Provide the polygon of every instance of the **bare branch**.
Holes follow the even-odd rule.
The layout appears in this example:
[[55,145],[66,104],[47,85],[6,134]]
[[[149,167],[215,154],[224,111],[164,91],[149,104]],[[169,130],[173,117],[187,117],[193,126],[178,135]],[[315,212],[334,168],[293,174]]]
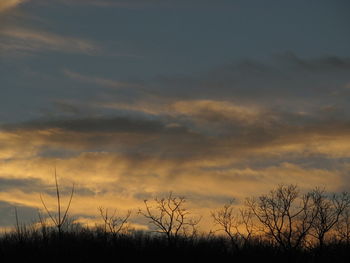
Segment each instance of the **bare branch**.
[[182,233],[184,235],[188,235],[191,228],[191,236],[195,231],[196,227],[200,221],[190,218],[189,217],[189,212],[183,207],[186,200],[184,197],[174,197],[172,192],[165,198],[156,198],[152,201],[155,203],[154,207],[150,206],[147,200],[144,200],[145,210],[139,209],[139,214],[143,215],[145,218],[149,219],[149,223],[154,226],[155,229],[154,232],[165,234],[169,242],[177,237]]

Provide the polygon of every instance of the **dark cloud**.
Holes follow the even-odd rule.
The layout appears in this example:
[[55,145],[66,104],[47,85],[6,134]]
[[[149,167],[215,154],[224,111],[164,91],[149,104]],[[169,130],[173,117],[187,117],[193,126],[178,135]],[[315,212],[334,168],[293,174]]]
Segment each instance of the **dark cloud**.
[[25,206],[15,203],[9,203],[4,201],[0,201],[0,226],[5,227],[10,227],[15,225],[15,207],[17,210],[19,221],[21,223],[30,223],[36,221],[38,216],[38,209],[33,207]]
[[[36,193],[34,192],[56,196],[56,190],[54,185],[49,185],[45,183],[41,180],[36,178],[30,178],[26,179],[20,178],[0,177],[0,192],[4,192],[14,190],[19,190],[25,193]],[[87,188],[79,186],[75,188],[75,193],[81,195],[94,195],[95,193],[91,190]],[[71,186],[60,186],[60,192],[63,194],[70,194],[71,190]]]
[[335,71],[339,70],[350,71],[350,58],[343,58],[336,56],[327,56],[316,58],[305,59],[298,56],[292,52],[285,52],[285,53],[273,56],[279,61],[291,65],[303,70],[318,71],[330,71],[328,70]]
[[[211,0],[177,0],[176,2],[169,0],[53,0],[57,3],[62,3],[68,5],[90,5],[98,7],[107,7],[111,8],[115,7],[120,8],[198,8],[213,8]],[[228,1],[224,1],[221,5],[228,7],[233,5]],[[33,0],[38,2],[45,3],[45,0]]]
[[[334,103],[339,102],[339,97],[335,98],[334,94],[343,90],[345,85],[350,82],[350,59],[333,56],[323,57],[308,59],[302,58],[291,52],[274,56],[272,60],[266,61],[247,60],[236,63],[227,64],[199,74],[175,76],[160,76],[145,84],[150,91],[157,92],[165,97],[171,97],[177,99],[221,99],[237,101],[244,101],[258,103],[268,105],[285,104],[290,107],[298,108],[300,101],[310,100],[312,105],[317,105],[321,102],[327,101]],[[293,102],[293,106],[289,105]]]
[[153,133],[162,131],[165,127],[161,122],[153,120],[136,120],[125,117],[106,118],[102,117],[100,118],[69,119],[61,119],[49,121],[44,120],[42,121],[33,121],[25,123],[20,124],[8,125],[3,125],[1,128],[5,130],[14,130],[18,129],[31,130],[59,129],[62,129],[67,131],[82,132],[98,132],[102,133],[107,132],[118,132],[141,133]]
[[[346,120],[332,119],[309,115],[297,114],[285,112],[259,111],[250,119],[249,113],[246,121],[237,119],[235,112],[221,116],[216,109],[207,108],[198,114],[182,116],[175,115],[170,117],[158,115],[159,120],[137,119],[129,119],[125,117],[119,117],[107,119],[101,118],[60,120],[41,122],[36,121],[22,124],[3,126],[4,131],[16,134],[14,144],[22,144],[34,142],[39,142],[35,146],[38,156],[46,157],[71,156],[81,151],[104,151],[122,154],[133,163],[155,158],[190,162],[191,160],[220,158],[224,156],[240,156],[259,149],[294,144],[307,144],[310,139],[320,138],[316,140],[338,139],[350,134],[350,122]],[[60,129],[54,132],[50,129]]]
[[6,191],[14,189],[19,190],[26,192],[32,192],[41,191],[44,184],[40,179],[33,179],[35,178],[29,179],[16,179],[8,177],[9,178],[4,177],[0,177],[0,191]]
[[63,101],[58,101],[54,102],[54,107],[59,111],[64,112],[62,113],[75,114],[79,114],[81,112],[79,108],[73,104],[72,103],[68,103]]

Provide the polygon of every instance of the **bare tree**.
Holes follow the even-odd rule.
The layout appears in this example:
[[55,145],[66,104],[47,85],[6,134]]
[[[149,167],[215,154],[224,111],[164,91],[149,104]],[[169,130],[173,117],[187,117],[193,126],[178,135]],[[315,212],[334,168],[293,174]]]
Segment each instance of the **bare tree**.
[[[255,231],[255,226],[253,220],[254,215],[250,209],[245,208],[241,208],[239,211],[240,217],[238,223],[237,232],[239,235],[245,242],[246,243],[251,240],[252,237]],[[244,232],[241,232],[241,230],[242,227]]]
[[252,212],[250,210],[242,208],[235,212],[234,205],[234,200],[232,200],[221,208],[215,211],[211,211],[211,215],[214,221],[214,223],[220,227],[217,231],[223,231],[229,238],[233,247],[237,249],[239,248],[238,242],[238,238],[240,238],[246,242],[250,239],[253,233],[254,225],[252,220],[253,216]]
[[263,226],[263,231],[283,249],[288,250],[296,248],[301,246],[313,223],[317,214],[317,208],[314,206],[309,193],[301,196],[296,185],[281,185],[266,195],[263,195],[257,198],[253,198],[247,199],[246,204],[247,206]]
[[312,231],[310,231],[310,235],[314,237],[318,240],[318,244],[320,248],[323,248],[325,240],[326,234],[333,229],[338,222],[342,214],[350,205],[350,195],[347,193],[327,195],[324,189],[317,188],[311,192],[313,202],[317,209],[317,214],[313,222],[312,227]]
[[65,210],[62,210],[61,198],[59,186],[57,176],[56,167],[55,169],[54,175],[55,181],[55,185],[57,204],[57,210],[56,215],[52,214],[48,208],[47,207],[43,199],[41,194],[40,193],[40,198],[43,205],[47,214],[56,228],[57,228],[59,236],[61,236],[62,230],[62,228],[67,221],[68,217],[68,213],[74,193],[74,183],[71,190],[71,192],[70,197],[68,203],[68,204]]
[[200,220],[200,219],[189,218],[189,212],[184,206],[186,199],[183,197],[179,197],[173,196],[172,192],[165,198],[155,198],[153,201],[154,205],[153,206],[149,204],[148,200],[144,200],[145,210],[139,210],[139,214],[143,215],[145,218],[149,219],[149,223],[155,228],[155,232],[160,233],[166,235],[168,241],[171,242],[177,238],[181,234],[187,234],[188,228],[189,226],[194,231]]
[[104,232],[107,233],[107,230],[108,231],[114,235],[118,235],[119,234],[127,231],[128,229],[128,219],[130,218],[131,214],[131,210],[128,210],[126,214],[123,216],[117,214],[117,210],[113,210],[115,211],[111,214],[112,215],[108,214],[108,209],[104,209],[103,207],[99,207],[99,211],[104,223]]
[[335,232],[337,236],[337,237],[341,242],[345,242],[348,245],[350,245],[350,207],[347,207],[340,215],[338,222],[335,225]]
[[232,245],[237,248],[238,248],[236,237],[237,237],[236,228],[237,230],[237,217],[234,211],[234,207],[233,206],[234,200],[231,200],[230,202],[226,204],[221,208],[215,211],[211,211],[211,215],[214,221],[214,224],[218,225],[220,227],[219,231],[224,231],[227,236],[228,236],[230,240]]

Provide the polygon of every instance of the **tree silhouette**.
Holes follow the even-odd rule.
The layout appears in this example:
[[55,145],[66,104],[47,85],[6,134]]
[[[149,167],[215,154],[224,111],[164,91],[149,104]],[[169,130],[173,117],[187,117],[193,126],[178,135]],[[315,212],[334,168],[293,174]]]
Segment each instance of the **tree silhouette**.
[[239,238],[244,241],[244,243],[248,242],[251,238],[254,230],[254,225],[252,220],[253,218],[253,214],[250,210],[242,208],[236,211],[234,205],[234,199],[222,207],[221,208],[211,212],[211,215],[214,221],[214,224],[219,226],[218,231],[223,231],[229,238],[233,247],[237,249],[239,248]]
[[99,207],[99,209],[100,215],[103,220],[104,224],[104,231],[106,235],[107,231],[107,230],[114,235],[117,235],[126,231],[127,231],[128,227],[128,219],[130,218],[131,214],[131,210],[128,210],[126,214],[123,216],[117,214],[117,210],[114,210],[113,214],[108,214],[108,209],[102,208],[104,207]]
[[317,209],[317,214],[312,224],[312,228],[310,234],[318,240],[318,244],[321,249],[323,248],[326,234],[338,223],[339,219],[342,214],[350,205],[350,195],[346,192],[339,194],[327,195],[325,191],[317,188],[311,192],[312,199],[314,204]]
[[294,249],[300,247],[305,240],[305,238],[312,226],[317,214],[317,207],[314,206],[310,194],[300,195],[299,191],[296,185],[279,185],[276,189],[272,190],[269,194],[261,196],[257,198],[249,198],[246,202],[247,207],[248,207],[263,226],[263,232],[285,250]]
[[338,222],[335,225],[335,233],[338,239],[342,242],[344,242],[348,247],[350,244],[350,207],[348,207],[340,214]]
[[74,183],[71,190],[71,192],[70,197],[68,203],[68,204],[63,213],[62,209],[61,198],[59,186],[57,176],[56,167],[55,169],[54,175],[55,181],[55,185],[57,204],[57,210],[56,215],[52,214],[48,208],[47,207],[43,199],[41,194],[40,193],[40,198],[43,205],[47,214],[56,228],[57,228],[59,236],[61,236],[62,230],[63,225],[67,222],[68,217],[68,213],[74,193]]
[[149,220],[149,223],[154,226],[155,229],[154,232],[160,233],[165,235],[169,243],[175,240],[181,234],[188,235],[188,227],[191,227],[191,231],[195,231],[200,219],[189,218],[189,212],[184,206],[186,199],[183,197],[172,196],[174,195],[171,191],[168,196],[160,199],[156,197],[153,201],[153,206],[149,204],[148,200],[144,200],[145,210],[139,210],[139,213]]

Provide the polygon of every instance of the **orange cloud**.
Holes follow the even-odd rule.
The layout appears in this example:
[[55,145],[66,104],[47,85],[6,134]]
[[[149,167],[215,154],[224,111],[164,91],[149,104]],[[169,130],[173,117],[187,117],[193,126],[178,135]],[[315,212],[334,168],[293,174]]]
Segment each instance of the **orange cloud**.
[[[48,191],[54,189],[53,166],[56,165],[59,177],[60,186],[64,193],[68,193],[72,183],[76,183],[76,193],[72,204],[71,215],[85,218],[98,217],[97,207],[101,206],[119,210],[122,214],[130,208],[135,212],[143,206],[143,199],[151,199],[156,196],[161,196],[170,191],[188,197],[188,206],[195,215],[203,215],[203,224],[209,228],[211,218],[209,212],[235,196],[241,203],[245,197],[263,193],[282,183],[297,183],[303,189],[308,190],[316,186],[326,186],[331,191],[339,189],[343,183],[343,173],[339,170],[326,170],[318,168],[306,168],[290,163],[283,163],[279,165],[260,168],[242,168],[212,169],[201,166],[191,166],[177,167],[161,160],[130,165],[127,158],[106,153],[86,153],[78,156],[64,159],[50,158],[40,158],[20,160],[9,160],[1,162],[0,171],[0,179],[11,177],[14,181],[18,179],[18,183],[0,191],[0,200],[14,204],[42,209],[39,193],[42,193],[49,209],[55,210],[56,202],[53,190],[50,196]],[[19,188],[21,179],[36,178],[46,183],[39,189],[30,190],[33,184]],[[67,201],[67,195],[63,195],[63,202]],[[88,193],[82,189],[89,189]]]
[[[250,107],[225,101],[198,100],[189,102],[181,101],[175,102],[169,106],[170,111],[159,111],[156,107],[151,109],[154,113],[151,120],[144,117],[85,118],[37,121],[8,125],[2,125],[0,133],[0,178],[1,186],[0,199],[6,202],[31,207],[40,207],[39,191],[45,193],[49,207],[55,208],[54,196],[50,190],[53,184],[53,169],[56,165],[63,190],[67,191],[74,181],[77,186],[77,192],[71,212],[81,218],[98,216],[97,207],[102,206],[119,209],[125,211],[130,208],[136,209],[143,206],[142,200],[165,194],[170,191],[186,196],[189,200],[188,205],[195,214],[204,214],[203,224],[209,227],[210,219],[209,212],[233,197],[242,201],[245,197],[265,192],[282,183],[296,183],[303,189],[308,190],[316,186],[325,186],[332,191],[337,191],[349,185],[349,166],[339,164],[335,166],[326,164],[341,159],[350,158],[350,146],[349,123],[331,120],[321,120],[306,122],[295,122],[292,117],[258,107]],[[216,129],[225,131],[225,136],[210,133],[207,126],[215,125]],[[211,118],[216,114],[221,114],[219,118]]]
[[21,4],[25,2],[27,0],[1,0],[0,5],[0,13],[3,12],[4,12],[11,9],[16,7]]

